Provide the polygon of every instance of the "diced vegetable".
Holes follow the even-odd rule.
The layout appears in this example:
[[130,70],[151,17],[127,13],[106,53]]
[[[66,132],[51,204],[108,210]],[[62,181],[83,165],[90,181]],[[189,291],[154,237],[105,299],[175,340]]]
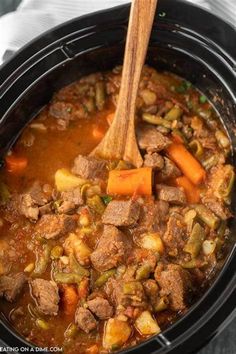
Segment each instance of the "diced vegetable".
[[89,257],[92,251],[91,250],[85,243],[84,241],[79,238],[79,236],[73,233],[70,233],[70,234],[66,239],[64,243],[64,245],[65,253],[70,256],[71,254],[72,256],[71,257],[75,255],[77,261],[82,264],[87,264],[88,257]]
[[139,332],[143,335],[151,335],[160,333],[160,327],[159,327],[157,322],[152,316],[149,311],[143,311],[139,317],[137,318],[135,322],[135,326]]
[[92,197],[90,197],[86,199],[86,204],[93,210],[97,213],[101,215],[103,214],[105,210],[105,206],[102,199],[99,195],[95,195]]
[[141,236],[140,243],[141,247],[155,251],[159,252],[161,255],[164,251],[164,245],[162,240],[159,234],[157,233],[148,233]]
[[111,269],[103,273],[96,279],[95,283],[95,287],[100,287],[104,285],[108,280],[108,279],[116,273],[116,269]]
[[42,123],[32,123],[30,126],[30,128],[35,129],[39,131],[47,131],[47,127]]
[[52,248],[51,245],[47,244],[44,244],[43,246],[43,250],[42,254],[41,254],[37,252],[37,258],[35,263],[35,267],[32,275],[35,276],[37,276],[43,274],[46,270],[50,260],[51,248]]
[[110,350],[119,349],[129,338],[132,332],[132,330],[128,322],[119,320],[115,318],[110,318],[107,322],[105,326],[103,340],[103,344],[104,348]]
[[198,140],[195,139],[190,142],[189,146],[193,154],[198,158],[200,158],[203,154],[203,148],[201,144]]
[[137,269],[136,274],[136,278],[137,280],[141,280],[149,278],[151,270],[151,268],[149,264],[144,264],[142,265]]
[[205,171],[200,164],[191,154],[185,147],[183,144],[179,144],[173,143],[167,149],[167,151],[170,157],[177,165],[181,170],[186,177],[194,184],[197,185],[201,183],[202,183],[205,178],[206,174]]
[[186,223],[188,232],[190,233],[192,230],[194,221],[195,221],[197,214],[197,212],[193,209],[191,209],[187,211],[184,216],[184,222]]
[[123,285],[123,293],[127,295],[135,295],[140,291],[142,291],[143,287],[142,289],[142,284],[138,281],[128,281],[130,282],[125,282]]
[[98,354],[99,352],[99,350],[98,345],[94,344],[96,345],[93,345],[90,347],[86,349],[86,354]]
[[142,118],[145,122],[156,125],[160,125],[168,129],[171,129],[172,123],[159,116],[154,115],[147,113],[143,113]]
[[180,119],[181,115],[182,117],[183,111],[179,106],[175,105],[170,111],[165,114],[164,119],[169,120],[167,121],[172,121]]
[[6,184],[0,181],[0,204],[4,205],[5,204],[7,203],[10,197],[10,193]]
[[230,142],[228,138],[223,131],[219,130],[217,130],[215,134],[215,136],[220,147],[224,148],[225,149],[229,148],[230,146]]
[[185,246],[184,247],[184,251],[191,254],[192,258],[193,258],[197,257],[201,249],[203,241],[204,241],[205,237],[205,231],[203,227],[198,223],[196,223],[193,227],[192,231],[188,240]]
[[54,279],[56,283],[73,284],[80,283],[81,279],[82,281],[82,276],[76,273],[67,273],[57,272],[55,273],[54,274]]
[[140,96],[141,96],[143,100],[146,105],[153,105],[156,101],[157,96],[156,96],[155,92],[153,92],[148,89],[144,89],[140,91]]
[[180,265],[185,269],[201,268],[207,265],[207,262],[197,259],[191,259],[190,261],[181,263]]
[[89,216],[86,214],[81,214],[79,218],[79,224],[84,227],[85,227],[89,226],[90,222]]
[[63,168],[62,169],[58,169],[55,174],[55,183],[57,190],[61,192],[63,191],[67,191],[74,188],[81,186],[86,183],[86,180],[85,180],[70,173],[67,169]]
[[96,105],[98,110],[102,110],[104,106],[105,102],[105,83],[101,81],[97,82],[96,81],[95,88],[95,99]]
[[36,324],[40,329],[47,330],[50,328],[49,323],[42,319],[37,319],[36,322]]
[[192,84],[190,82],[186,81],[182,81],[180,85],[176,87],[175,86],[175,91],[178,93],[186,93],[186,92],[190,87],[191,89]]
[[172,135],[172,139],[174,143],[185,144],[187,143],[187,141],[185,137],[181,131],[177,129],[173,129],[171,135]]
[[67,339],[72,338],[77,334],[78,330],[77,326],[74,323],[70,323],[68,327],[67,328],[64,333],[64,337]]
[[221,220],[220,224],[217,231],[217,234],[219,238],[223,238],[224,237],[227,225],[227,221],[225,220]]
[[35,264],[36,263],[31,262],[33,263],[29,263],[24,269],[24,272],[29,273],[30,273],[34,270]]
[[73,285],[63,285],[62,298],[61,298],[63,306],[64,312],[67,315],[72,315],[75,311],[78,301],[79,297],[77,292]]
[[162,296],[164,297],[161,297],[155,306],[155,311],[158,312],[162,311],[168,308],[169,301],[167,297],[166,296]]
[[210,227],[210,228],[216,230],[219,225],[220,221],[218,217],[209,210],[208,208],[201,204],[198,204],[194,206],[194,207],[199,217],[204,223]]
[[199,98],[199,102],[203,104],[207,102],[207,99],[205,95],[201,95]]
[[202,163],[203,167],[207,170],[209,170],[214,166],[216,166],[219,160],[219,159],[218,155],[211,155],[210,157],[202,161]]
[[121,195],[152,195],[152,168],[138,168],[140,169],[122,170],[113,170],[109,172],[108,184],[107,189],[107,193],[112,195],[116,194]]
[[[69,256],[69,264],[72,271],[73,272],[80,275],[81,276],[88,276],[90,275],[89,270],[81,266],[77,261],[73,253],[72,252]],[[87,255],[88,250],[90,251],[89,255],[91,252],[91,251],[81,240],[80,248],[81,246],[80,251],[82,252],[83,257],[83,258],[81,257],[83,260],[85,254]],[[83,253],[83,252],[87,252],[85,253]],[[82,243],[82,247],[81,245]]]
[[183,188],[186,195],[187,201],[190,203],[198,203],[200,199],[200,193],[197,187],[193,184],[191,182],[188,178],[184,176],[179,176],[181,177],[176,178],[176,183],[178,187],[182,187]]
[[235,175],[234,170],[232,165],[225,165],[222,167],[223,171],[223,176],[217,180],[214,193],[218,198],[223,199],[226,201],[230,194],[232,190],[234,183],[235,179]]
[[120,160],[116,166],[115,169],[118,170],[126,170],[131,168],[131,164],[130,163],[123,160]]
[[213,253],[214,253],[214,252],[216,248],[216,241],[214,240],[205,240],[202,245],[203,252],[205,255],[209,255]]
[[28,165],[28,161],[26,157],[22,157],[12,154],[5,157],[6,167],[7,171],[11,173],[19,173],[23,171],[27,166]]
[[51,257],[52,259],[56,259],[60,258],[63,254],[63,247],[59,245],[57,245],[53,247],[51,251]]

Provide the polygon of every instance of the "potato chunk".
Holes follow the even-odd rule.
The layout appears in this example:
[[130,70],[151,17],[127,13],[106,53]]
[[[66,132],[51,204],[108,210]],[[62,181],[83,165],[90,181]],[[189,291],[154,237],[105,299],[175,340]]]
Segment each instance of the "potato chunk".
[[130,325],[126,321],[122,321],[115,318],[110,318],[107,322],[105,326],[105,329],[103,339],[103,347],[109,350],[114,350],[120,348],[128,339],[131,334],[132,331]]
[[79,186],[81,186],[87,182],[86,180],[81,178],[74,175],[68,170],[64,168],[60,169],[58,169],[55,174],[55,183],[57,190],[61,192],[63,191],[67,191],[75,188]]
[[140,243],[141,247],[151,250],[159,252],[161,255],[164,251],[164,247],[163,242],[160,237],[158,233],[147,233],[142,236]]
[[135,324],[136,327],[139,332],[143,335],[151,335],[160,333],[161,330],[156,321],[151,315],[149,311],[143,311],[140,316],[136,319]]
[[79,237],[79,236],[73,233],[71,233],[66,239],[63,246],[64,246],[65,251],[66,255],[72,254],[72,252],[75,256],[78,262],[82,265],[86,265],[88,262],[89,257],[92,251]]

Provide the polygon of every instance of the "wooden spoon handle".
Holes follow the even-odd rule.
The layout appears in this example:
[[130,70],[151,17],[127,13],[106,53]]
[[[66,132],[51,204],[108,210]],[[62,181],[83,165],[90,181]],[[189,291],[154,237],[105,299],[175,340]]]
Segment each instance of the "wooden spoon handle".
[[[119,98],[117,108],[130,114],[124,114],[127,120],[135,115],[135,105],[141,72],[144,64],[154,17],[157,4],[157,0],[133,0],[132,2],[126,44],[124,61],[121,85]],[[124,113],[123,111],[118,113]]]

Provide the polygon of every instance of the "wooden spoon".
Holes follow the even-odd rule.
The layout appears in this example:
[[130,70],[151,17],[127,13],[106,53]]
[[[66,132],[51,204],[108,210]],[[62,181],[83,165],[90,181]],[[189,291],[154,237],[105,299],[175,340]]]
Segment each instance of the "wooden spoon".
[[131,7],[125,51],[124,62],[119,97],[114,119],[104,138],[92,152],[91,155],[98,156],[107,159],[122,159],[131,163],[137,167],[142,166],[143,160],[137,145],[135,130],[135,121],[136,101],[141,73],[144,64],[150,36],[157,4],[157,0],[133,0]]

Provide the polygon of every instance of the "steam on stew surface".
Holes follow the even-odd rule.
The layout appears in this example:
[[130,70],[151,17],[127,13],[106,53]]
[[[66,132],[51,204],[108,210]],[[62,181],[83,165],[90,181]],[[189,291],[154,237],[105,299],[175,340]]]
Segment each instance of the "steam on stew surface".
[[103,137],[113,119],[121,78],[121,66],[110,72],[92,74],[60,90],[34,121],[29,124],[16,144],[6,157],[1,173],[0,193],[1,197],[0,222],[0,310],[21,335],[39,346],[62,346],[66,353],[81,353],[93,354],[110,352],[134,345],[163,330],[184,314],[210,283],[223,261],[229,235],[227,220],[232,216],[229,209],[231,192],[234,180],[234,169],[227,160],[230,150],[230,143],[212,106],[191,84],[169,73],[159,73],[149,67],[144,67],[137,102],[137,139],[144,161],[143,167],[138,169],[124,161],[107,161],[87,156]]

